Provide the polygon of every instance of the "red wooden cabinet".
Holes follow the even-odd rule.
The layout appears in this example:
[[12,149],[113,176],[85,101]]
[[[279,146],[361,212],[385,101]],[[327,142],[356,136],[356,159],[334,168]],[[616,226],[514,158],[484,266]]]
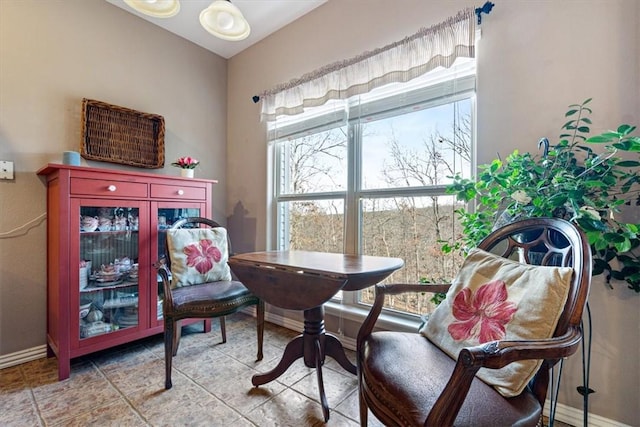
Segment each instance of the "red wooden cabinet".
[[[58,375],[60,380],[70,377],[70,359],[162,332],[162,285],[156,273],[155,264],[163,261],[166,230],[178,219],[190,216],[211,217],[211,200],[212,186],[218,181],[164,176],[155,174],[53,164],[49,164],[37,172],[46,179],[47,189],[47,333],[48,355],[58,358]],[[206,321],[205,329],[210,330],[210,321]]]

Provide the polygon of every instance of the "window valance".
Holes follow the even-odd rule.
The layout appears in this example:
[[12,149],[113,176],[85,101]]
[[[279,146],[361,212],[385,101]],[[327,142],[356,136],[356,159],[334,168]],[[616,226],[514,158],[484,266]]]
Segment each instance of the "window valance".
[[278,115],[293,115],[302,113],[305,108],[322,105],[332,99],[345,99],[355,95],[366,93],[378,87],[395,82],[405,82],[422,75],[438,67],[450,67],[458,57],[475,57],[475,19],[476,13],[472,7],[459,12],[445,21],[428,28],[424,28],[412,35],[383,47],[360,55],[348,60],[337,62],[264,92],[259,96],[262,102],[261,121],[273,121]]

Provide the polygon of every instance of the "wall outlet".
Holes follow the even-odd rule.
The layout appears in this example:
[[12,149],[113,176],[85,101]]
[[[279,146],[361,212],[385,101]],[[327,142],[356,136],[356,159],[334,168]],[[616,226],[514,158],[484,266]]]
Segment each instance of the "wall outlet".
[[14,163],[11,161],[1,161],[0,159],[0,179],[11,180],[15,179],[14,178]]

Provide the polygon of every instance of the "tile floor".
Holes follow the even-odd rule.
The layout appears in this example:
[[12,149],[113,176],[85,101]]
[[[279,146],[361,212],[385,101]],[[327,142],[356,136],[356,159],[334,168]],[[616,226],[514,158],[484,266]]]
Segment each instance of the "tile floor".
[[[315,370],[305,367],[301,360],[297,361],[278,379],[257,388],[252,386],[250,379],[253,374],[270,370],[278,363],[286,343],[298,333],[269,323],[265,326],[264,360],[255,363],[256,340],[254,319],[244,314],[235,314],[227,318],[227,344],[220,344],[219,321],[214,320],[212,334],[202,334],[199,324],[184,328],[178,355],[174,357],[173,388],[164,391],[164,349],[161,335],[75,359],[70,378],[59,383],[55,359],[40,359],[0,371],[0,426],[239,426],[324,426],[317,388]],[[358,426],[357,378],[344,370],[329,357],[323,371],[326,394],[331,410],[328,426]],[[379,427],[380,423],[370,414],[369,425]],[[347,356],[354,362],[354,353],[347,350]]]
[[[299,333],[272,324],[266,323],[263,361],[255,362],[256,348],[255,320],[241,313],[227,317],[227,343],[222,345],[218,321],[214,319],[212,334],[202,334],[200,323],[184,328],[179,350],[174,360],[173,389],[164,390],[164,349],[161,335],[72,360],[72,374],[68,380],[57,382],[56,359],[40,359],[0,371],[0,426],[85,426],[89,425],[112,426],[314,426],[325,425],[319,400],[315,370],[306,367],[301,359],[297,361],[278,379],[257,388],[252,386],[250,377],[257,372],[266,372],[277,364],[288,341]],[[328,358],[323,373],[328,402],[331,408],[329,426],[358,426],[357,377],[343,370],[333,359]],[[347,351],[348,357],[355,362],[354,352]],[[370,425],[381,426],[372,418]]]

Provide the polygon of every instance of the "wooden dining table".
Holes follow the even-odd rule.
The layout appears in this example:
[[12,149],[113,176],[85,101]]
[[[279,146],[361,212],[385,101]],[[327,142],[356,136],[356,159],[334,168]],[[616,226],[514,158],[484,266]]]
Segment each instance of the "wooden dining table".
[[265,373],[257,374],[252,377],[252,385],[257,386],[265,384],[279,377],[299,358],[303,358],[306,366],[316,369],[321,404],[325,421],[329,420],[329,408],[323,384],[322,369],[326,356],[332,357],[348,372],[356,375],[356,367],[347,357],[339,339],[333,335],[326,333],[324,326],[324,304],[341,291],[357,291],[379,283],[395,271],[403,267],[404,263],[402,259],[397,258],[304,251],[270,251],[239,254],[230,257],[228,262],[231,269],[250,291],[267,303],[280,308],[292,310],[302,310],[304,314],[304,328],[302,334],[292,339],[285,348],[283,356],[275,368]]

